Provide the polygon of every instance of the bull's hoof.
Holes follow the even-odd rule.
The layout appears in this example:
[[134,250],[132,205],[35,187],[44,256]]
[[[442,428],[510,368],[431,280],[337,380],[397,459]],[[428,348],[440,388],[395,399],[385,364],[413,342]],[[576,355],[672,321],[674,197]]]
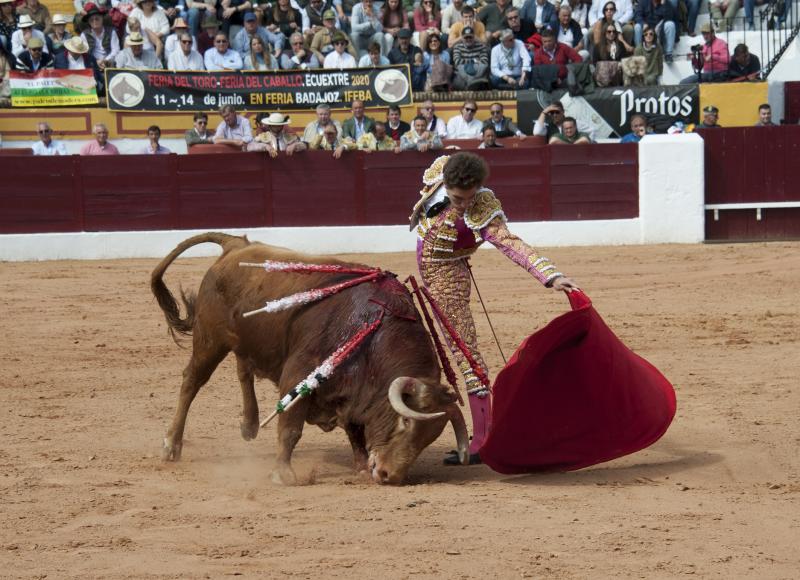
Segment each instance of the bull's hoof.
[[165,438],[163,442],[162,458],[164,461],[168,461],[172,462],[179,461],[181,457],[182,447],[182,443],[170,443],[169,439]]
[[297,484],[297,477],[293,469],[289,466],[281,466],[283,467],[278,467],[272,472],[271,477],[272,482],[276,484],[288,486],[293,486]]
[[249,441],[256,438],[258,434],[259,428],[259,424],[257,420],[253,423],[241,422],[240,425],[240,429],[242,437],[245,441]]

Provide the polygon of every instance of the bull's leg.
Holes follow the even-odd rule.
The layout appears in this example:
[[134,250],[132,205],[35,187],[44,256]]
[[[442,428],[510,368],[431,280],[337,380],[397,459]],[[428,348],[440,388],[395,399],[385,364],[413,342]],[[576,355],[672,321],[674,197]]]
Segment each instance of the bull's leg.
[[348,437],[353,451],[354,468],[357,473],[368,469],[368,454],[366,448],[366,443],[363,425],[358,425],[350,423],[345,428]]
[[199,390],[208,380],[213,372],[228,353],[228,349],[215,348],[207,343],[211,341],[199,340],[196,332],[191,359],[183,372],[183,380],[180,391],[178,404],[173,421],[164,439],[164,446],[162,454],[163,459],[167,461],[176,461],[180,459],[186,418],[191,404]]
[[254,388],[254,373],[251,365],[243,358],[237,355],[237,372],[242,392],[243,406],[243,416],[240,428],[243,439],[248,441],[256,438],[259,428],[259,410]]
[[278,440],[279,448],[275,466],[271,477],[273,482],[285,485],[294,485],[298,482],[296,475],[291,465],[291,457],[295,447],[301,438],[307,412],[310,401],[306,398],[302,398],[295,403],[291,409],[279,415],[278,422]]
[[[273,482],[288,485],[295,485],[297,481],[296,475],[291,465],[291,457],[295,447],[301,438],[310,403],[309,398],[303,397],[296,401],[291,408],[278,416],[278,454],[276,458],[275,468],[271,477]],[[285,364],[278,383],[281,396],[285,395],[301,380],[308,374],[309,358],[302,353],[297,353],[297,355],[288,360]]]

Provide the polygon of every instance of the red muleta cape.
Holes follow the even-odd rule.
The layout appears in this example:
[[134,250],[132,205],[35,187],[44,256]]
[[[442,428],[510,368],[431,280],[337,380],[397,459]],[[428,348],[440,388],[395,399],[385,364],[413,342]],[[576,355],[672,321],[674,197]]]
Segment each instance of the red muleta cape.
[[492,429],[480,452],[481,459],[495,471],[506,474],[576,470],[636,452],[654,443],[667,431],[677,409],[674,388],[655,367],[625,346],[606,325],[584,292],[574,291],[568,294],[573,311],[560,316],[524,341],[497,377],[493,387]]

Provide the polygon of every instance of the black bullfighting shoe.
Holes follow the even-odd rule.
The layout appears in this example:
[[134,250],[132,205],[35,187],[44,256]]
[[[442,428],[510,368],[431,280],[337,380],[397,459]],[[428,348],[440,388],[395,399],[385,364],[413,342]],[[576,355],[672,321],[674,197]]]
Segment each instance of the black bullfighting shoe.
[[[443,461],[443,465],[453,466],[457,466],[462,465],[459,459],[457,451],[453,450],[454,451],[450,451]],[[483,463],[480,457],[479,453],[469,454],[469,461],[468,465],[474,465]]]

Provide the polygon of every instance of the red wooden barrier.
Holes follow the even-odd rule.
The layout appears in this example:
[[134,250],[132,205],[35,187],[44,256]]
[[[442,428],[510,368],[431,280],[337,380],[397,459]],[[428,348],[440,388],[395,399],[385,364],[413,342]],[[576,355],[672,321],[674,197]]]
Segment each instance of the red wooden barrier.
[[[376,153],[348,152],[336,161],[329,152],[311,151],[288,157],[270,158],[261,153],[231,153],[214,155],[86,157],[39,157],[33,175],[29,161],[15,156],[0,159],[0,233],[228,228],[238,227],[335,226],[405,224],[419,193],[422,172],[440,152]],[[511,220],[520,221],[630,218],[638,215],[637,147],[616,144],[573,147],[510,148],[480,151],[492,167],[488,186],[497,191]]]
[[[705,204],[747,204],[800,202],[800,140],[800,126],[731,128],[698,131],[705,140]],[[760,220],[756,209],[719,209],[716,215],[713,210],[706,211],[706,240],[788,239],[800,237],[800,211],[796,208],[770,208],[760,210]]]

